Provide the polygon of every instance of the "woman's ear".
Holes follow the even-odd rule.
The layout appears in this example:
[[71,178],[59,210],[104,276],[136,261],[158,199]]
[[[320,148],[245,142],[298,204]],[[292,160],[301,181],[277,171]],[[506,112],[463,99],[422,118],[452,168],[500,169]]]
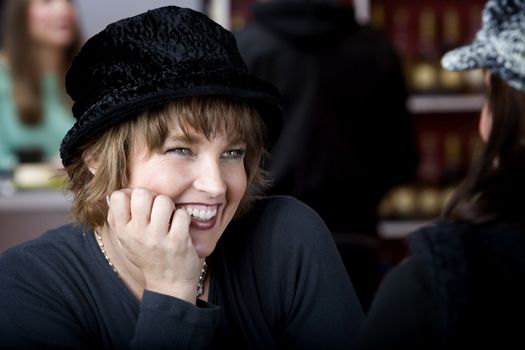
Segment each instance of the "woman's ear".
[[96,174],[98,167],[98,162],[96,158],[94,157],[92,152],[88,151],[85,151],[83,155],[83,159],[90,172],[94,175]]

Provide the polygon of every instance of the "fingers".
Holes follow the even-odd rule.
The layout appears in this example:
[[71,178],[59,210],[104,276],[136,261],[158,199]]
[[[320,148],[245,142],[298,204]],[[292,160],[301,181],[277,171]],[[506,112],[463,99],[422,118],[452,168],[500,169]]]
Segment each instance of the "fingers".
[[183,209],[176,209],[175,205],[169,196],[159,195],[145,188],[136,188],[134,189],[123,189],[112,193],[108,198],[109,211],[108,214],[108,222],[116,229],[117,233],[125,232],[130,229],[138,234],[145,234],[147,231],[150,235],[161,236],[171,234],[175,234],[179,236],[178,238],[187,238],[189,234],[189,228],[191,221],[190,215]]
[[117,224],[124,225],[132,220],[140,225],[146,225],[150,222],[153,202],[157,195],[155,193],[144,188],[137,188],[135,189],[122,189],[114,192],[107,197],[109,212]]
[[157,231],[162,231],[166,234],[170,227],[170,221],[175,210],[175,206],[172,200],[167,196],[161,195],[157,195],[154,199],[151,212],[151,218],[150,225]]
[[183,209],[176,209],[172,220],[171,227],[169,233],[170,235],[180,239],[184,239],[189,238],[189,227],[191,222],[191,218],[187,211]]
[[131,201],[130,205],[131,213],[131,219],[138,225],[143,226],[148,225],[150,221],[153,202],[155,198],[155,194],[147,189],[143,188],[135,188],[131,194]]
[[131,190],[127,189],[117,191],[113,192],[108,198],[108,204],[109,208],[108,215],[108,222],[117,228],[122,228],[126,226],[131,219],[131,211],[130,206]]
[[108,219],[112,217],[112,223],[122,227],[133,221],[134,225],[141,226],[153,226],[153,228],[164,229],[165,234],[168,232],[175,208],[174,204],[170,197],[163,195],[159,195],[145,188],[136,188],[134,189],[124,189],[113,192],[107,199],[109,208]]

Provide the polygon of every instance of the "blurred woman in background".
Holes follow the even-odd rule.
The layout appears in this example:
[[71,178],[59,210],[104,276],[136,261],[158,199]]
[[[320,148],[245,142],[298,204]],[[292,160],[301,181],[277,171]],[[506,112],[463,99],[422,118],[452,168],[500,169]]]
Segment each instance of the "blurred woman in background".
[[81,44],[81,38],[77,20],[76,8],[71,0],[9,0],[4,3],[3,38],[4,49],[0,61],[0,171],[12,171],[20,161],[51,161],[57,156],[61,139],[74,122],[70,109],[71,104],[65,92],[63,80],[65,73]]

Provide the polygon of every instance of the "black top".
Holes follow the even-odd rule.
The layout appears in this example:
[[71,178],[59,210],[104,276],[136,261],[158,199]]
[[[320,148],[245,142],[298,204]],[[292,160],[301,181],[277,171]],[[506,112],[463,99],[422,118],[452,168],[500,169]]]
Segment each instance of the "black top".
[[188,348],[311,348],[348,349],[363,318],[361,309],[330,234],[321,219],[310,208],[288,197],[276,197],[260,201],[244,218],[230,224],[209,259],[211,278],[208,302],[198,301],[197,307],[179,299],[146,290],[140,302],[133,296],[108,265],[91,231],[84,231],[80,227],[66,226],[48,232],[38,239],[24,243],[5,252],[0,259],[0,347],[37,348],[78,348],[152,349],[165,348],[179,349]]
[[442,222],[419,230],[411,238],[412,256],[389,273],[383,281],[369,311],[359,337],[359,349],[464,349],[468,348],[513,349],[525,349],[525,339],[523,335],[523,319],[525,311],[525,231],[519,224],[505,223],[492,223],[481,225],[473,225],[450,222]]

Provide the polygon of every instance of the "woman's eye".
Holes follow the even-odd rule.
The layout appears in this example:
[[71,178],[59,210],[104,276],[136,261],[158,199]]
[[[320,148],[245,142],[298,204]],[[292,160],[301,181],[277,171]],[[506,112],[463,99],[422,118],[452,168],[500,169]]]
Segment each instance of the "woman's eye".
[[223,153],[223,157],[229,159],[239,159],[243,158],[246,152],[244,149],[231,149],[233,150],[229,150]]
[[177,148],[171,148],[166,151],[166,153],[179,155],[186,156],[192,156],[193,154],[191,150],[192,149],[187,148],[179,147]]

